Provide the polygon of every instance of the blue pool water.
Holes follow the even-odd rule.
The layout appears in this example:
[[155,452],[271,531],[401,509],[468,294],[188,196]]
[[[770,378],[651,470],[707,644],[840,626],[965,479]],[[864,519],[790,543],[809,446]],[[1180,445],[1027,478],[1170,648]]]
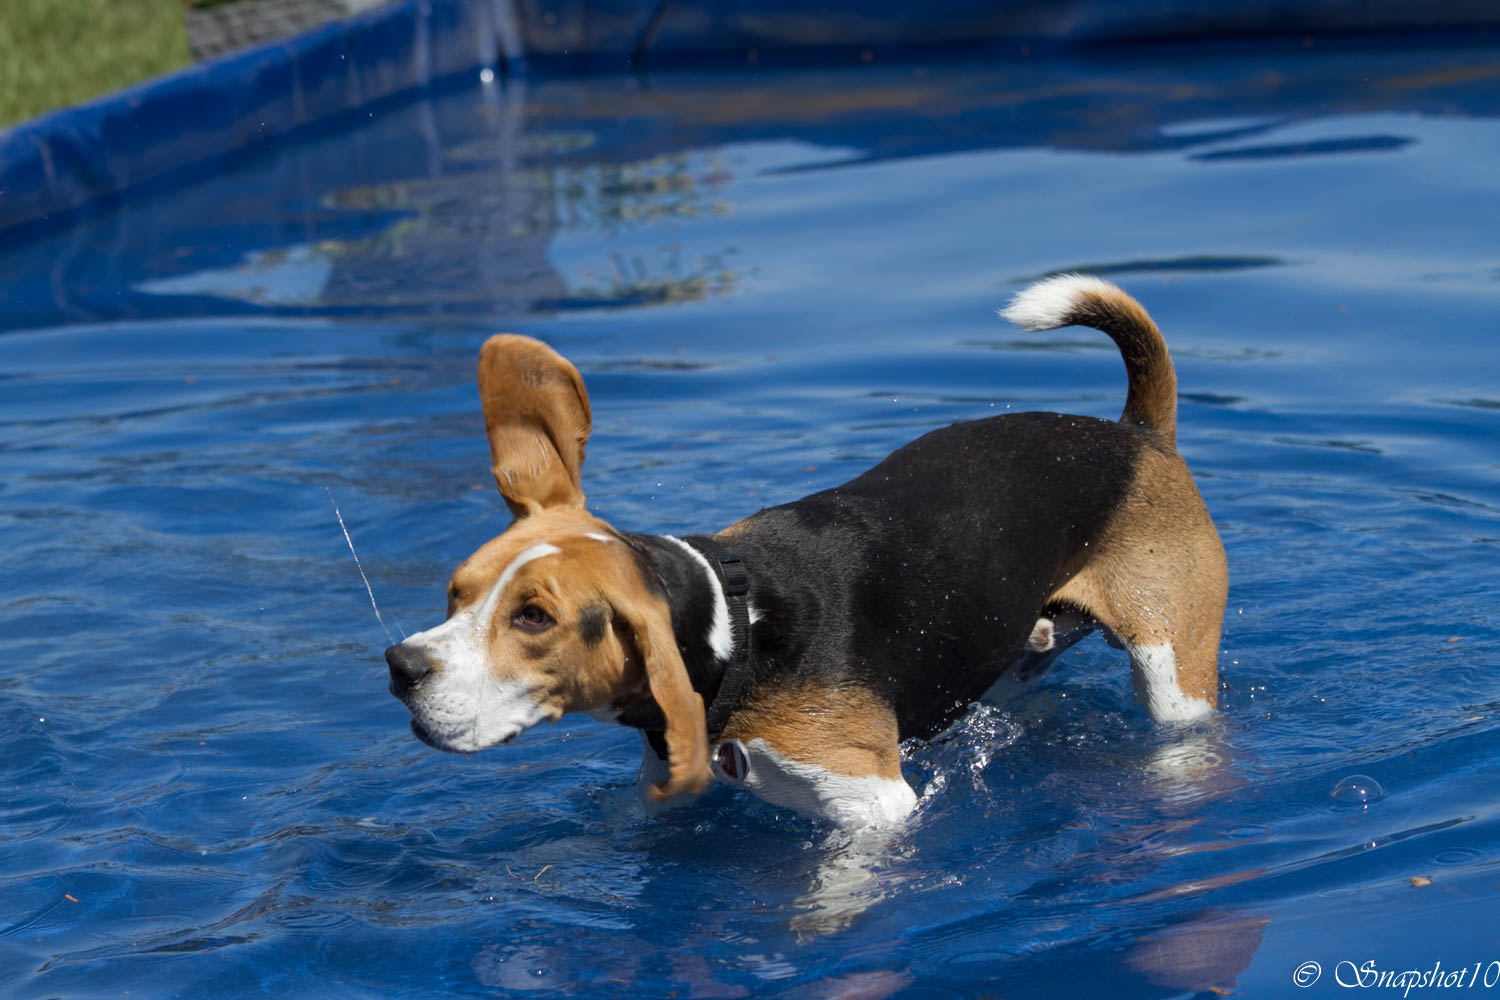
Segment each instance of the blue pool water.
[[[249,158],[0,252],[0,645],[0,979],[6,996],[333,996],[1024,997],[1343,996],[1353,968],[1475,970],[1468,995],[1499,995],[1500,821],[1500,454],[1500,48],[1420,51],[1161,50],[1086,59],[606,78],[467,89],[379,113],[357,128]],[[635,734],[575,717],[469,759],[417,744],[386,684],[382,632],[333,512],[342,511],[392,634],[436,623],[449,570],[508,521],[490,480],[472,373],[478,344],[497,328],[541,336],[577,362],[590,384],[596,423],[584,480],[594,511],[630,530],[703,531],[849,477],[925,429],[1006,410],[1052,409],[1113,418],[1123,401],[1123,367],[1102,334],[1019,334],[992,312],[1026,279],[1065,268],[1102,272],[1141,298],[1169,337],[1182,385],[1180,442],[1225,540],[1231,567],[1220,716],[1186,734],[1154,728],[1134,702],[1121,653],[1090,639],[1036,685],[981,705],[944,741],[907,747],[906,772],[923,797],[907,828],[877,841],[849,838],[724,788],[651,820],[634,798]]]

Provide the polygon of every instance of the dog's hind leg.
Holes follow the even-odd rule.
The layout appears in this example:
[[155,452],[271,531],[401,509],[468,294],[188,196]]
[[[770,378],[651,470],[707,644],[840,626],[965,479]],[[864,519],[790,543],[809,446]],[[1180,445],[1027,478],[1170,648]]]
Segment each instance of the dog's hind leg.
[[1208,715],[1217,705],[1217,654],[1227,590],[1227,572],[1222,544],[1185,467],[1178,456],[1149,452],[1121,512],[1092,547],[1091,557],[1057,588],[1049,600],[1075,605],[1097,620],[1130,655],[1135,696],[1155,720],[1162,722],[1190,721]]

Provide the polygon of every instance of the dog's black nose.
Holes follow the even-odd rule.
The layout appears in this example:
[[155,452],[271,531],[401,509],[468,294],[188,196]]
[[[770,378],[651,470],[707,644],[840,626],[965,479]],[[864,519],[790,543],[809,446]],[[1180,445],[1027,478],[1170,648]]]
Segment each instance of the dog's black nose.
[[398,697],[404,697],[431,669],[425,655],[404,645],[394,645],[385,650],[385,657],[389,668],[391,693]]

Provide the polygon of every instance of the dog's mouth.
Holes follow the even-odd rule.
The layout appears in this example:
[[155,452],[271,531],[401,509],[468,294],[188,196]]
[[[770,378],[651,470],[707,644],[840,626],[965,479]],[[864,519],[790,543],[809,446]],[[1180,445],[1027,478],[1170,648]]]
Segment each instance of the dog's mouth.
[[[457,749],[440,741],[429,732],[416,718],[411,718],[410,723],[410,729],[419,741],[430,747],[443,752],[459,754],[465,756],[472,756],[475,751]],[[496,741],[495,745],[505,744],[513,741],[519,734],[521,730],[517,730]]]
[[430,747],[445,752],[454,752],[448,747],[436,741],[434,737],[413,717],[410,721],[411,730],[418,740]]

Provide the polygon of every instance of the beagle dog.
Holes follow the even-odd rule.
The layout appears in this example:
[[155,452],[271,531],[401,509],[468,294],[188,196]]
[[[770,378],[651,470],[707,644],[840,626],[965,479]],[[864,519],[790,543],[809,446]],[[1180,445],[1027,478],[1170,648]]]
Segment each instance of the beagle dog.
[[899,742],[941,733],[1003,675],[1036,676],[1070,645],[1097,628],[1129,655],[1136,697],[1156,721],[1174,723],[1198,720],[1216,709],[1218,645],[1228,582],[1221,541],[1175,443],[1176,377],[1163,337],[1140,304],[1099,278],[1064,274],[1023,289],[1001,315],[1028,331],[1084,324],[1109,334],[1123,354],[1129,389],[1119,422],[1039,411],[1001,415],[934,429],[847,483],[752,515],[714,535],[679,538],[621,531],[587,512],[580,476],[592,418],[588,394],[576,368],[541,342],[515,335],[492,336],[479,353],[478,384],[497,485],[515,521],[456,568],[448,585],[446,621],[386,650],[391,692],[408,707],[416,737],[443,751],[471,752],[508,741],[539,722],[582,711],[638,729],[643,741],[642,790],[655,802],[702,791],[715,776],[782,806],[847,827],[899,822],[917,799],[901,774]]

